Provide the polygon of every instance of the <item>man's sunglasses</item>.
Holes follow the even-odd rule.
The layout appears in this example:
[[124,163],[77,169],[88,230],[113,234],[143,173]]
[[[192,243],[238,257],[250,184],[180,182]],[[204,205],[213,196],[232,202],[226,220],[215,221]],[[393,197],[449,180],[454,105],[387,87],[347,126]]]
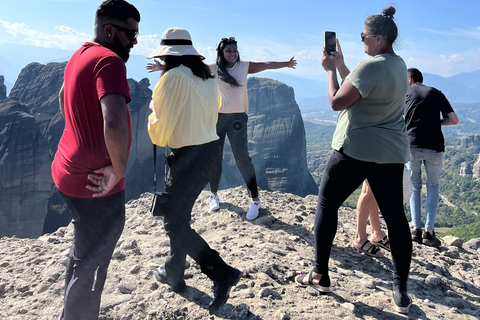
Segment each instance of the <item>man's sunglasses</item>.
[[133,30],[127,29],[117,25],[115,24],[109,23],[102,26],[105,27],[106,25],[110,25],[114,27],[118,30],[125,33],[129,40],[133,42],[138,36],[138,32]]

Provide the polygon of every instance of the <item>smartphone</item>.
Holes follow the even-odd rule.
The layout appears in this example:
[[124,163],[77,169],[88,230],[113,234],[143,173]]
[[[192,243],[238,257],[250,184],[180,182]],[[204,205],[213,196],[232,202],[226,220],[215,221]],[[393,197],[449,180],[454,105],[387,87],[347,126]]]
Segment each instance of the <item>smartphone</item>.
[[336,51],[336,33],[332,31],[325,31],[324,33],[325,43],[325,47],[326,53],[330,55],[331,53]]

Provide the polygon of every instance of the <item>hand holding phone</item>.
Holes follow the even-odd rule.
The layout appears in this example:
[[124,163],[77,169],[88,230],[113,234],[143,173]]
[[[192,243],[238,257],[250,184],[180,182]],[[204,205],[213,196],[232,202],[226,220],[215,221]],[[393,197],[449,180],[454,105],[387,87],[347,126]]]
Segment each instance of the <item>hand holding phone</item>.
[[333,52],[337,51],[336,46],[336,33],[332,31],[326,31],[324,32],[325,44],[325,50],[328,55],[329,55]]

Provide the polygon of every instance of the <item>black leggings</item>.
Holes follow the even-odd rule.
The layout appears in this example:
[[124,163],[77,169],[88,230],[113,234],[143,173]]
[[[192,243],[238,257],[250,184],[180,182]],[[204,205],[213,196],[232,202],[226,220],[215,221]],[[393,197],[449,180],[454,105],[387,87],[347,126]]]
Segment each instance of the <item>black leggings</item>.
[[406,285],[411,261],[412,245],[408,223],[403,208],[403,164],[381,164],[356,160],[347,156],[343,152],[334,150],[328,162],[320,187],[314,228],[315,240],[315,263],[314,272],[322,274],[328,274],[328,263],[333,242],[336,233],[338,220],[338,209],[343,203],[360,185],[366,178],[370,186],[387,225],[394,270],[394,285]]

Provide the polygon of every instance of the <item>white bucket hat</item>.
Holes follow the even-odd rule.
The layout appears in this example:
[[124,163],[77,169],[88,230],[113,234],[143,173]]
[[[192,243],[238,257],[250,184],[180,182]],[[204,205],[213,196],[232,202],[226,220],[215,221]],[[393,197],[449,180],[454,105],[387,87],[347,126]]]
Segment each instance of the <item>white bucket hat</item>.
[[189,32],[187,30],[180,28],[169,28],[164,31],[160,45],[146,58],[150,59],[168,55],[177,56],[191,55],[198,56],[203,60],[205,58],[199,54],[193,46]]

